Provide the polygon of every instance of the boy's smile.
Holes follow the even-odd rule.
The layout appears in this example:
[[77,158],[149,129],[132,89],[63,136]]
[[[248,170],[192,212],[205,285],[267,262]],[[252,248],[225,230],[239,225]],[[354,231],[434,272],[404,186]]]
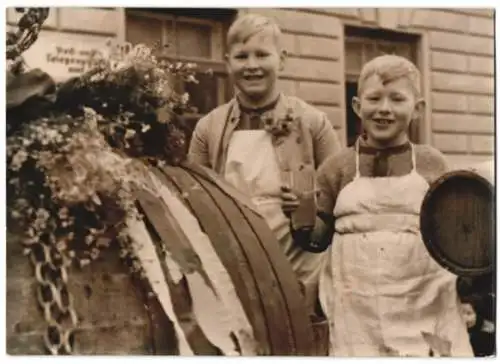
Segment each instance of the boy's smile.
[[276,82],[280,71],[283,67],[284,61],[284,52],[280,52],[276,44],[276,40],[272,34],[264,30],[253,35],[244,42],[239,42],[232,45],[227,58],[227,64],[228,70],[236,86],[240,92],[240,96],[248,106],[259,107],[271,102],[277,97],[278,93]]
[[248,92],[246,93],[251,93],[251,89],[256,88],[261,88],[265,87],[264,81],[266,80],[265,74],[262,72],[258,72],[260,73],[243,73],[240,80],[244,87],[244,89]]

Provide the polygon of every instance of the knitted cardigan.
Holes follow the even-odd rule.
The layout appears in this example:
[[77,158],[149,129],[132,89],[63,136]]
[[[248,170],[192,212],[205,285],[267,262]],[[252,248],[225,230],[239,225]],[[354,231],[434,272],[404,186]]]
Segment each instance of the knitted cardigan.
[[[332,215],[338,195],[343,188],[354,179],[356,172],[356,152],[354,147],[350,147],[343,150],[337,154],[328,158],[320,167],[317,173],[318,195],[318,211],[324,214]],[[368,147],[362,140],[360,143],[360,156],[359,160],[360,175],[366,177],[378,178],[373,176],[373,171],[375,156],[377,152],[387,154],[387,166],[388,164],[387,176],[401,176],[410,173],[412,169],[412,164],[411,149],[409,144],[401,146],[378,151],[374,148]],[[428,145],[418,145],[413,145],[415,151],[417,172],[430,184],[447,171],[447,164],[444,155],[436,149]]]

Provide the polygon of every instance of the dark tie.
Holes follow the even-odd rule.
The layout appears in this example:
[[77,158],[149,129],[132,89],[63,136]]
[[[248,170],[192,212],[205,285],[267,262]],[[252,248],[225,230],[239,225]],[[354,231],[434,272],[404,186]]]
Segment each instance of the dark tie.
[[261,128],[261,114],[255,113],[251,113],[247,116],[249,116],[250,128],[252,130],[256,130]]
[[376,177],[384,177],[388,175],[388,153],[382,152],[384,151],[377,151],[375,154],[374,158],[373,169],[373,176]]

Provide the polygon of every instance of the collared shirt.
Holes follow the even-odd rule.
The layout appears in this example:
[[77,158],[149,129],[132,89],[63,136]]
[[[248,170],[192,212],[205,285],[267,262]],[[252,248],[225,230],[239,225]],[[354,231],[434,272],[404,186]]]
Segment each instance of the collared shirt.
[[250,108],[244,107],[238,100],[238,105],[241,112],[240,117],[240,121],[237,130],[254,130],[263,129],[266,122],[273,117],[274,109],[275,109],[281,95],[279,95],[276,99],[267,105],[257,108]]
[[[340,148],[340,143],[331,122],[327,119],[326,114],[297,98],[281,94],[272,115],[274,120],[285,117],[290,111],[293,116],[295,126],[289,134],[275,138],[274,143],[276,152],[282,169],[284,170],[302,167],[306,164],[313,164],[315,169],[329,156],[335,154]],[[214,170],[219,174],[223,174],[229,140],[241,121],[241,111],[237,101],[234,97],[230,102],[215,109],[199,121],[196,126],[190,144],[188,158],[191,162],[201,164]]]

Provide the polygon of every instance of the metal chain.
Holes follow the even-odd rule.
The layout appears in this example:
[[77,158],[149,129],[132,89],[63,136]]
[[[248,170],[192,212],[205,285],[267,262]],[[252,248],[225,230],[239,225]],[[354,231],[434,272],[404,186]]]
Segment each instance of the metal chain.
[[48,17],[49,13],[49,8],[16,8],[16,11],[24,13],[17,23],[17,30],[7,32],[6,37],[6,50],[7,70],[15,74],[18,74],[24,71],[25,64],[22,53],[29,49],[37,39],[43,24]]
[[18,8],[17,11],[24,13],[18,22],[17,26],[18,30],[14,33],[10,33],[7,39],[7,44],[6,53],[7,59],[14,59],[19,56],[33,44],[38,37],[42,25],[48,17],[49,13],[49,8],[26,8],[28,9]]
[[29,256],[35,272],[35,278],[37,282],[37,301],[43,312],[44,318],[48,325],[47,329],[44,336],[44,343],[49,352],[53,355],[68,354],[72,354],[74,347],[74,331],[77,327],[78,323],[78,317],[73,307],[73,297],[68,288],[68,276],[67,269],[71,263],[71,260],[58,252],[54,247],[46,245],[42,242],[38,242],[29,245]]

